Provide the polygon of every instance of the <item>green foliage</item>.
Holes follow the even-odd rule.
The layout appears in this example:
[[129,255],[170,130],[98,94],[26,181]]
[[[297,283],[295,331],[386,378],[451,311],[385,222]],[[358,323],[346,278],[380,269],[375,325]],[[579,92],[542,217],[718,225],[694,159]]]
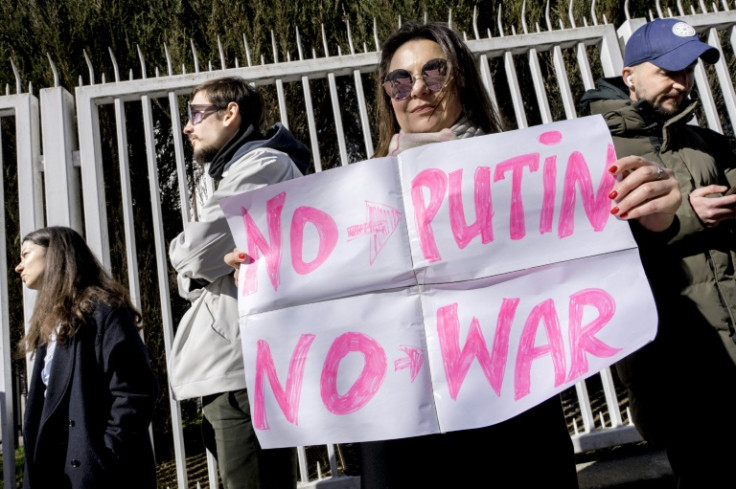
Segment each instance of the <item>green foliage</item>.
[[[180,73],[183,64],[189,72],[194,71],[192,43],[199,53],[201,69],[206,69],[210,61],[215,68],[220,68],[219,37],[227,66],[232,67],[237,57],[241,66],[247,64],[243,36],[248,41],[254,63],[273,61],[271,38],[272,32],[282,61],[286,59],[286,53],[297,60],[296,30],[299,30],[304,55],[310,58],[313,49],[320,56],[324,55],[322,26],[332,55],[336,54],[338,45],[344,54],[350,52],[346,28],[349,21],[356,50],[362,51],[364,42],[370,51],[374,49],[373,22],[375,18],[379,39],[383,39],[398,25],[399,19],[443,21],[451,19],[456,27],[473,37],[473,10],[477,7],[479,32],[483,35],[489,31],[498,35],[499,12],[508,35],[512,29],[522,33],[521,13],[523,1],[459,0],[453,4],[438,0],[362,0],[358,1],[328,0],[301,2],[278,0],[272,2],[184,0],[4,0],[0,5],[0,18],[4,21],[0,36],[0,83],[15,85],[15,78],[10,66],[10,59],[17,65],[25,92],[28,82],[37,87],[52,86],[53,76],[48,58],[52,59],[59,73],[60,84],[70,89],[77,85],[80,75],[87,85],[91,79],[84,54],[88,54],[97,83],[105,73],[107,80],[115,77],[109,51],[113,53],[120,68],[120,76],[127,79],[130,69],[140,78],[142,70],[137,48],[143,53],[148,77],[158,68],[164,74],[168,72],[164,43],[170,53],[173,72]],[[624,19],[623,3],[616,0],[601,0],[595,4],[599,22],[606,16],[608,21],[617,24]],[[533,31],[537,23],[546,29],[546,2],[528,1],[525,12],[529,29]],[[569,28],[569,2],[550,1],[550,18],[554,28],[559,28],[559,21]],[[590,0],[573,2],[575,18],[590,17]],[[639,0],[630,2],[632,16],[645,16],[652,3]],[[665,2],[662,7],[677,10],[675,1]],[[686,9],[692,2],[684,1]]]
[[[23,448],[17,448],[15,451],[15,477],[16,483],[14,487],[18,488],[22,487],[23,479],[23,475],[25,459]],[[4,489],[4,469],[3,458],[4,454],[0,454],[0,489]]]

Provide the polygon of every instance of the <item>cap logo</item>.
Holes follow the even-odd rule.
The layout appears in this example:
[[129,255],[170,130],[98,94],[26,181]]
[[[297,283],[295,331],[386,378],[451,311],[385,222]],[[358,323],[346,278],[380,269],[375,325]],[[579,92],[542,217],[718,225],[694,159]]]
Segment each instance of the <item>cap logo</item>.
[[682,37],[691,37],[697,34],[694,28],[688,24],[684,22],[679,22],[674,24],[672,28],[672,32],[677,36]]

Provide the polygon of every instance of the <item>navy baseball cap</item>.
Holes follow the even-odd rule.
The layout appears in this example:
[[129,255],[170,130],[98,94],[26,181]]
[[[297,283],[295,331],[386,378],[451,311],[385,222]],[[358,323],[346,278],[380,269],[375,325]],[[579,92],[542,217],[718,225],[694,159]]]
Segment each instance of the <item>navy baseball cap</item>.
[[625,49],[624,66],[632,67],[647,61],[665,70],[673,72],[683,70],[700,58],[707,63],[712,64],[718,61],[720,54],[717,49],[701,41],[694,28],[685,22],[675,18],[658,18],[642,26],[633,33],[628,42]]

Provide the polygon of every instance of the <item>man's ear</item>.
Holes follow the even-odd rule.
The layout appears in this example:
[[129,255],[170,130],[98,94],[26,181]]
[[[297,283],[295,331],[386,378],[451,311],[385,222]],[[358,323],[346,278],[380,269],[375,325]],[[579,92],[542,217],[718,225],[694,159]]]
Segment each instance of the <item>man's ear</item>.
[[625,84],[631,89],[633,89],[634,84],[633,69],[629,67],[625,67],[622,71],[622,76]]
[[240,116],[239,107],[236,102],[230,102],[225,110],[225,114],[223,118],[223,124],[227,127],[233,124],[239,124],[240,120]]

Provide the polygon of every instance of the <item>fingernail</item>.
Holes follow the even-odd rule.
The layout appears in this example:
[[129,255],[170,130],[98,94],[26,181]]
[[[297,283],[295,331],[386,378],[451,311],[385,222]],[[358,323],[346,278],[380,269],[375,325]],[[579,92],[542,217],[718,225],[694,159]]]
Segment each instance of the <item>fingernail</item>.
[[628,217],[628,213],[624,213],[619,216],[619,217],[623,219],[627,218]]
[[615,199],[618,195],[618,193],[614,190],[610,192],[608,196],[610,200],[611,199]]
[[616,173],[618,169],[619,168],[615,165],[613,165],[607,170],[611,173]]
[[611,214],[614,215],[618,214],[619,210],[620,209],[616,206],[614,206],[610,211]]
[[238,254],[239,259],[244,260],[246,258],[246,254],[242,252]]

